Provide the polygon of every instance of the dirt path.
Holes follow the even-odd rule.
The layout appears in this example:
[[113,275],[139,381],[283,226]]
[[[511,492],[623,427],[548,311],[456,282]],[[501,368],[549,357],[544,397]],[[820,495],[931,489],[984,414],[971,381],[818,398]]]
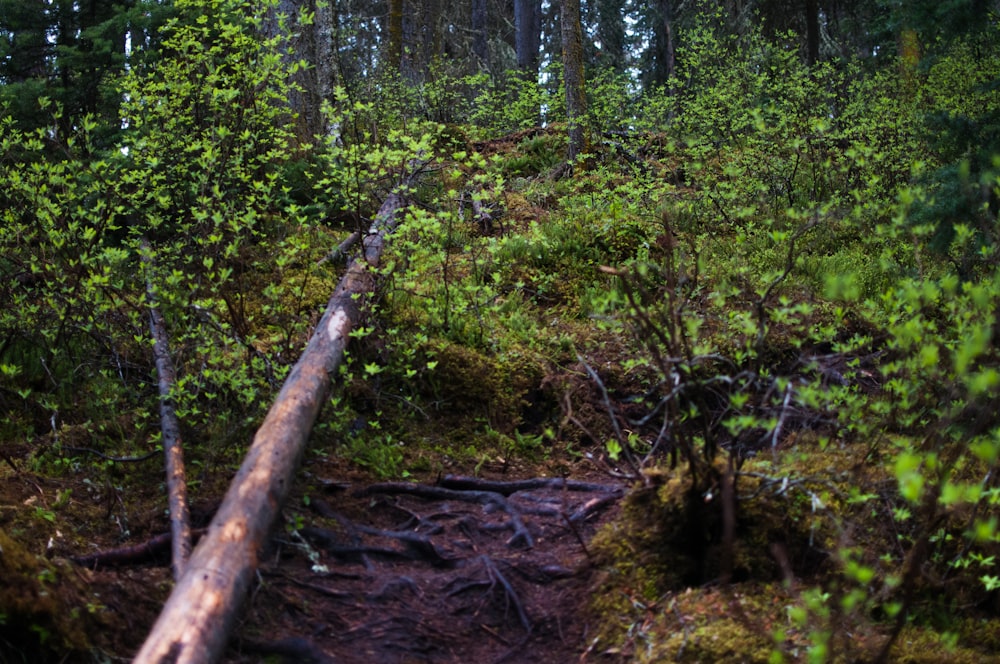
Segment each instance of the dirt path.
[[249,602],[246,619],[228,653],[227,662],[258,662],[266,654],[283,654],[288,661],[401,663],[408,662],[566,662],[580,660],[589,628],[584,613],[590,576],[585,543],[612,510],[622,490],[620,486],[552,481],[496,484],[449,481],[437,485],[389,484],[339,488],[309,501],[311,516],[279,536],[260,571],[260,583]]
[[[598,662],[601,656],[585,653],[595,631],[586,613],[593,580],[587,544],[598,528],[614,516],[625,487],[602,475],[584,481],[541,478],[515,480],[498,472],[494,480],[451,477],[417,483],[372,483],[371,478],[337,468],[311,467],[304,473],[263,558],[255,584],[223,660],[228,663],[395,663]],[[131,536],[114,537],[123,518],[108,520],[88,512],[100,503],[74,499],[58,516],[83,528],[73,542],[89,542],[85,552],[64,536],[48,554],[56,559],[121,551],[138,557],[98,563],[91,557],[72,567],[101,626],[89,635],[91,644],[114,661],[127,661],[143,641],[172,586],[168,566],[169,546],[161,536],[156,552],[142,548],[167,529],[155,485],[139,503],[116,500],[111,507],[131,506]],[[1,481],[7,503],[18,504],[72,488],[78,496],[85,488],[65,479],[56,484],[22,474]],[[212,508],[203,504],[195,509],[196,526],[207,524]],[[7,661],[3,644],[15,644],[0,633],[0,661]],[[323,482],[318,476],[349,477],[349,482]],[[62,661],[93,662],[92,653]],[[144,505],[145,519],[139,516],[138,505]]]

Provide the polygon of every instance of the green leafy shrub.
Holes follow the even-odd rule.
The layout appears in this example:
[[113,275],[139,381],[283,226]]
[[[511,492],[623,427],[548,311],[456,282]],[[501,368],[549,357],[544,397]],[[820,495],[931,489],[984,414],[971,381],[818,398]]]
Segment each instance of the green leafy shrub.
[[[272,328],[274,313],[297,286],[285,282],[291,264],[305,259],[310,247],[292,240],[303,220],[286,203],[283,166],[294,154],[284,119],[288,118],[280,37],[264,40],[249,3],[238,0],[187,0],[176,3],[178,15],[164,26],[162,58],[132,70],[123,83],[125,131],[121,144],[103,153],[90,138],[97,124],[86,118],[75,135],[64,137],[64,156],[52,159],[45,155],[46,131],[19,133],[7,119],[3,126],[3,149],[8,156],[0,173],[8,204],[0,237],[4,257],[2,287],[18,314],[6,308],[0,316],[0,362],[11,368],[2,388],[16,394],[34,418],[35,432],[59,433],[61,413],[119,415],[134,410],[156,413],[148,338],[146,287],[148,283],[168,322],[178,380],[174,388],[178,413],[194,440],[217,440],[224,447],[245,442],[246,427],[258,417],[286,368],[280,354],[303,342],[307,319],[285,320],[278,336]],[[141,417],[139,430],[105,444],[129,446],[146,444]],[[101,402],[75,409],[90,394]]]

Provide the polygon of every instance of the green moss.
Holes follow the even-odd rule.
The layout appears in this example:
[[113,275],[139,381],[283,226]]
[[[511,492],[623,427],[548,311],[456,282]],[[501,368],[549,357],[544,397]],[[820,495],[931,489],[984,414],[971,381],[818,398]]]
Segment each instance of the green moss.
[[71,651],[85,651],[89,646],[87,632],[93,618],[78,608],[86,605],[82,577],[67,570],[65,564],[56,564],[31,554],[0,529],[0,578],[4,579],[0,587],[0,625],[4,626],[0,640],[0,656],[6,652],[17,653],[28,661],[43,661],[50,656]]
[[[633,637],[637,604],[646,605],[672,595],[721,580],[728,574],[731,582],[776,583],[784,574],[773,553],[777,546],[783,559],[790,561],[796,575],[815,574],[827,559],[818,544],[832,540],[831,525],[815,515],[815,506],[792,491],[780,493],[768,490],[767,479],[742,475],[737,482],[737,495],[749,497],[736,504],[734,537],[731,548],[723,540],[723,506],[717,488],[692,487],[690,480],[673,473],[654,471],[647,474],[648,485],[636,489],[625,499],[620,517],[597,534],[591,548],[602,571],[596,585],[592,607],[603,627],[602,636],[614,644]],[[727,644],[750,644],[747,635],[727,639],[720,636],[731,632],[727,626],[713,625],[712,650],[700,651],[705,658],[683,661],[726,661]],[[756,655],[747,660],[750,651],[736,648],[733,661],[757,661]],[[768,654],[757,644],[763,662]]]
[[[929,664],[946,661],[952,664],[975,664],[1000,662],[1000,654],[996,652],[995,644],[975,643],[977,635],[973,633],[946,633],[917,626],[907,626],[894,643],[890,658],[892,662],[900,664]],[[992,633],[995,640],[1000,621],[966,621],[967,627],[972,627],[974,632],[981,629],[985,632]]]

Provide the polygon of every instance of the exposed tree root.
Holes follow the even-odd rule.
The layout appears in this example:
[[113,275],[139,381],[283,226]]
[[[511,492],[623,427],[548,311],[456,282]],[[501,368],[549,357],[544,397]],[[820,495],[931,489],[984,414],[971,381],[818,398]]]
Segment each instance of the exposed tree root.
[[507,542],[508,546],[515,547],[521,545],[529,549],[534,546],[533,537],[526,527],[519,512],[508,501],[504,495],[493,491],[457,490],[431,486],[401,483],[383,483],[373,485],[358,491],[355,495],[362,496],[379,493],[412,495],[430,499],[443,500],[453,500],[478,503],[488,507],[495,507],[504,511],[510,520],[508,525],[514,532]]
[[[591,568],[587,546],[599,516],[625,493],[619,482],[605,484],[545,478],[508,481],[448,476],[435,485],[383,483],[318,497],[311,494],[307,514],[297,513],[296,545],[278,548],[261,571],[265,581],[255,591],[250,613],[270,625],[281,624],[281,634],[298,634],[349,664],[377,661],[435,662],[474,661],[487,663],[531,661],[527,655],[561,642],[566,653],[576,648],[586,627],[568,618],[578,612]],[[301,524],[302,517],[313,515],[314,522]]]
[[398,532],[380,531],[359,526],[357,527],[368,534],[401,542],[405,548],[399,549],[389,547],[358,544],[346,545],[342,543],[344,538],[341,533],[321,528],[307,527],[299,531],[301,535],[337,558],[350,561],[363,561],[363,557],[369,555],[387,558],[418,560],[428,562],[436,566],[449,567],[454,565],[454,559],[444,556],[428,538],[411,532]]
[[261,642],[242,639],[238,641],[238,649],[242,652],[262,655],[270,657],[275,656],[281,657],[286,662],[300,664],[333,664],[336,660],[328,655],[312,642],[300,637],[288,637],[272,642]]
[[604,484],[578,481],[561,478],[534,478],[510,481],[494,481],[470,477],[447,475],[437,483],[441,487],[458,490],[472,490],[487,491],[509,496],[517,492],[545,489],[561,490],[581,492],[592,492],[613,493],[620,496],[623,491],[622,487],[610,486]]
[[[112,566],[134,565],[143,564],[156,560],[170,550],[172,542],[171,533],[164,533],[139,543],[114,549],[102,551],[87,555],[70,557],[71,561],[79,565],[94,568]],[[196,539],[204,533],[205,528],[191,530],[192,537]]]

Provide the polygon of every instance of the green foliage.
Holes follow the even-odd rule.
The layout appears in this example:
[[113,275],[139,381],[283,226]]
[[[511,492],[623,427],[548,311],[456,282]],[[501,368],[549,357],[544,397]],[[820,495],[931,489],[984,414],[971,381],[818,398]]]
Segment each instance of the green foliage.
[[[562,178],[563,127],[536,127],[566,117],[557,62],[540,76],[467,74],[461,64],[437,59],[423,77],[374,76],[325,100],[331,135],[304,146],[291,134],[288,79],[307,65],[290,59],[285,35],[268,36],[260,18],[276,8],[272,0],[178,0],[149,58],[137,53],[116,87],[100,76],[101,111],[121,101],[121,123],[83,115],[34,77],[3,86],[5,116],[0,126],[0,434],[6,439],[51,439],[59,473],[79,467],[58,445],[118,453],[158,445],[146,287],[167,318],[178,378],[173,396],[196,456],[224,458],[243,443],[297,354],[336,280],[335,267],[318,265],[344,218],[365,232],[378,204],[419,161],[425,176],[404,191],[413,201],[374,273],[380,283],[342,369],[343,392],[334,396],[316,435],[377,477],[397,477],[458,458],[476,463],[549,458],[557,449],[589,438],[587,456],[644,482],[625,507],[638,528],[613,528],[598,547],[631,587],[606,601],[631,636],[642,630],[651,660],[688,638],[684,619],[657,632],[634,616],[688,585],[761,578],[779,597],[781,620],[755,630],[723,624],[753,641],[753,659],[826,661],[853,648],[849,633],[898,634],[958,605],[986,605],[999,586],[996,464],[1000,456],[1000,356],[995,348],[1000,281],[996,258],[998,63],[994,33],[944,40],[922,69],[906,58],[890,63],[802,65],[791,34],[767,40],[759,29],[729,34],[719,13],[684,32],[675,78],[639,97],[633,78],[609,69],[591,72],[590,123],[614,134],[572,178]],[[698,625],[705,660],[734,656],[736,645]],[[29,515],[38,524],[58,519],[66,494]],[[30,44],[13,43],[3,66],[16,69]],[[61,55],[77,71],[85,60],[82,42]],[[528,417],[528,397],[564,414]],[[88,40],[114,30],[108,21],[86,28]],[[473,218],[474,202],[491,211],[492,219]],[[787,570],[774,543],[792,554]],[[590,411],[572,413],[574,394]],[[779,574],[797,582],[777,589]]]
[[[91,138],[98,122],[85,118],[75,135],[63,136],[64,158],[46,159],[48,129],[20,132],[9,117],[3,124],[2,149],[6,157],[0,172],[6,205],[0,239],[4,296],[11,306],[0,313],[0,360],[8,367],[1,390],[18,396],[36,431],[57,433],[64,417],[100,417],[137,411],[144,414],[131,420],[140,432],[156,409],[156,394],[149,389],[152,365],[148,335],[146,285],[167,318],[178,379],[173,389],[179,417],[197,440],[218,440],[221,449],[245,441],[246,427],[258,417],[285,370],[279,357],[291,357],[304,340],[305,320],[284,314],[290,297],[302,297],[305,280],[288,283],[295,263],[305,260],[310,247],[296,240],[301,221],[294,206],[286,208],[282,164],[294,153],[283,120],[288,117],[280,37],[261,41],[251,4],[237,0],[178,1],[179,16],[164,27],[164,57],[153,66],[135,68],[123,83],[127,131],[124,143],[103,153]],[[144,444],[143,436],[133,432],[93,443],[95,447]],[[60,113],[41,99],[54,127],[60,124]]]
[[[667,127],[684,168],[684,184],[661,208],[663,225],[646,258],[615,272],[617,289],[603,300],[603,314],[630,334],[636,353],[633,395],[627,431],[614,426],[607,455],[635,473],[666,453],[691,492],[685,507],[669,521],[685,523],[697,502],[718,495],[719,487],[762,477],[784,485],[809,479],[793,470],[740,471],[747,457],[771,449],[775,459],[784,439],[805,427],[819,430],[803,455],[862,445],[864,466],[895,484],[887,508],[823,510],[823,524],[843,534],[825,544],[832,570],[789,602],[789,633],[780,632],[779,649],[822,662],[852,646],[846,633],[878,616],[889,622],[889,649],[908,618],[922,620],[945,603],[921,583],[928,569],[949,588],[951,601],[982,602],[995,585],[996,523],[992,517],[998,422],[991,404],[1000,381],[993,341],[998,287],[994,248],[996,179],[989,119],[995,100],[989,87],[997,58],[971,59],[967,44],[958,41],[925,76],[903,77],[892,71],[852,80],[853,95],[841,100],[839,78],[807,69],[778,45],[751,34],[720,45],[717,31],[702,27],[687,40],[676,100],[653,100],[655,108],[678,113]],[[831,497],[848,505],[868,505],[864,490],[840,488]],[[733,507],[743,525],[759,494],[753,492]],[[927,133],[925,117],[950,118],[951,129]],[[703,537],[724,547],[725,529],[720,525]],[[600,372],[587,369],[598,391],[608,397]],[[826,506],[832,498],[813,494],[813,506]],[[895,538],[881,536],[889,519]],[[806,412],[813,425],[795,421]]]
[[[121,129],[118,112],[122,97],[116,85],[128,59],[133,68],[156,54],[156,31],[172,11],[172,4],[145,0],[123,3],[110,0],[87,0],[82,2],[47,4],[5,0],[0,5],[0,29],[5,37],[0,42],[0,109],[11,116],[19,129],[32,130],[43,126],[52,118],[39,103],[42,98],[49,99],[62,109],[56,131],[49,138],[56,144],[69,137],[86,115],[99,120],[91,138],[102,148],[108,148]],[[127,35],[132,39],[131,52],[126,51]]]
[[[765,40],[757,33],[722,41],[710,25],[694,29],[680,58],[681,73],[673,86],[680,91],[675,103],[677,116],[668,130],[682,148],[682,158],[687,165],[686,181],[705,192],[694,213],[710,222],[709,228],[739,229],[761,216],[786,229],[786,210],[796,210],[807,214],[821,204],[838,205],[841,183],[831,150],[839,136],[831,120],[839,74],[827,65],[811,70],[800,62],[795,52]],[[718,52],[731,52],[729,59],[719,60]]]
[[468,118],[470,123],[481,129],[486,139],[539,125],[542,107],[550,108],[555,101],[550,90],[540,85],[537,78],[521,71],[513,70],[505,74],[497,80],[490,80],[476,96],[471,113]]
[[[1000,173],[995,157],[1000,151],[1000,104],[997,93],[1000,83],[1000,54],[997,50],[997,31],[995,27],[985,34],[954,41],[949,49],[934,60],[927,71],[924,89],[927,107],[924,130],[926,142],[933,152],[937,167],[923,175],[929,195],[916,210],[913,218],[917,225],[932,225],[936,231],[931,243],[937,250],[951,253],[963,276],[970,277],[970,272],[985,263],[991,265],[995,262],[994,249],[998,240],[996,228],[998,211],[997,177]],[[975,236],[959,253],[952,252],[961,225],[972,230]]]

